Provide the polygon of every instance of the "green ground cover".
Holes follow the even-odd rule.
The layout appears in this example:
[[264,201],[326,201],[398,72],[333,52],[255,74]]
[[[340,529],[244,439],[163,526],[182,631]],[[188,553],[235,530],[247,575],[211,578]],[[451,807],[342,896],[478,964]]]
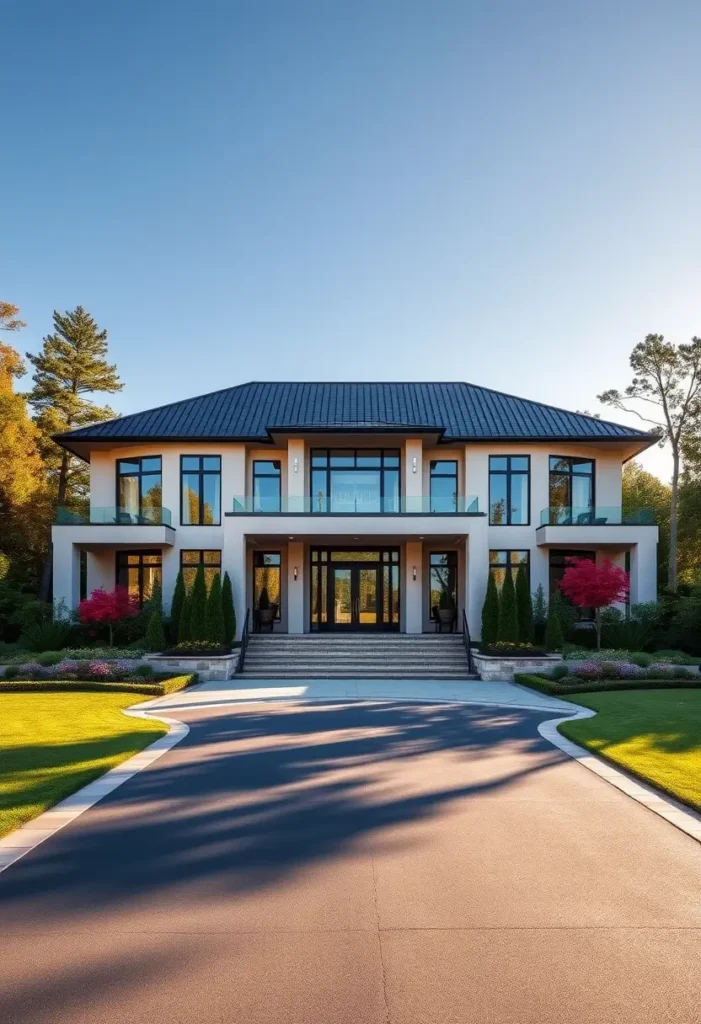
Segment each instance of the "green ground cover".
[[121,711],[135,703],[134,693],[94,692],[5,692],[0,694],[0,836],[7,834],[150,744],[167,731],[167,727],[159,722],[127,717]]
[[557,727],[564,736],[602,756],[696,809],[701,811],[701,690],[668,688],[661,690],[589,693],[567,698],[597,712],[596,717],[562,723]]

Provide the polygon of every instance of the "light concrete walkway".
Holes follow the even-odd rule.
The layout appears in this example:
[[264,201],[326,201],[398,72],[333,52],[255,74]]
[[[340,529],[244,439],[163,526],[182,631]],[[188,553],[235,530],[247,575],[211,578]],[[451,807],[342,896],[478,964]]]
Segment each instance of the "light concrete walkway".
[[250,701],[284,700],[389,699],[428,701],[440,701],[558,711],[566,715],[581,710],[568,702],[509,682],[446,681],[407,679],[403,680],[335,679],[291,680],[287,679],[247,680],[233,678],[232,680],[207,682],[170,696],[139,705],[142,710],[152,706],[172,710],[196,709]]

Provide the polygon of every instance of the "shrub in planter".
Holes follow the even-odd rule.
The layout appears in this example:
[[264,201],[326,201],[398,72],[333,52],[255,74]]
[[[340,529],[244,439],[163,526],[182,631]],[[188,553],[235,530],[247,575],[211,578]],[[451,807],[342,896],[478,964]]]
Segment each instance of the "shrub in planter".
[[499,596],[493,572],[489,572],[486,596],[482,610],[482,619],[481,640],[483,645],[489,646],[497,641],[498,633],[499,607]]
[[515,590],[511,571],[507,568],[502,586],[499,604],[498,637],[499,642],[519,643],[519,629]]
[[172,643],[177,643],[179,639],[179,630],[180,620],[185,599],[185,585],[182,569],[178,572],[170,610],[169,638]]
[[155,606],[149,618],[145,640],[145,645],[149,651],[154,652],[162,651],[166,645],[166,641],[161,608]]
[[147,679],[153,676],[154,672],[153,667],[149,664],[143,664],[136,667],[134,671],[134,675],[139,678]]
[[179,644],[190,642],[192,638],[191,628],[192,606],[191,595],[186,594],[184,598],[178,626],[178,635],[177,639]]
[[653,659],[649,654],[642,652],[637,652],[630,655],[629,661],[634,665],[645,668],[652,664]]
[[564,678],[569,675],[569,669],[567,665],[561,664],[555,666],[552,670],[550,674],[552,679],[559,680]]
[[562,649],[564,643],[559,611],[559,606],[561,599],[559,595],[559,591],[555,589],[550,599],[546,624],[545,635],[545,646],[548,651],[558,651]]
[[223,608],[220,573],[216,573],[212,581],[207,601],[207,640],[222,647],[226,646],[225,639],[225,624]]
[[190,624],[192,641],[207,641],[207,591],[203,565],[201,563],[197,569],[190,597],[191,611],[191,619]]
[[227,571],[225,572],[222,585],[222,603],[224,619],[224,640],[225,646],[231,647],[234,642],[236,634],[236,619],[231,580]]
[[513,642],[513,643],[498,641],[495,643],[481,646],[481,653],[489,656],[506,657],[541,657],[545,655],[544,651],[529,643]]
[[186,656],[221,656],[230,654],[230,650],[224,646],[206,641],[198,641],[192,640],[177,644],[164,652],[167,655],[175,656],[179,655]]

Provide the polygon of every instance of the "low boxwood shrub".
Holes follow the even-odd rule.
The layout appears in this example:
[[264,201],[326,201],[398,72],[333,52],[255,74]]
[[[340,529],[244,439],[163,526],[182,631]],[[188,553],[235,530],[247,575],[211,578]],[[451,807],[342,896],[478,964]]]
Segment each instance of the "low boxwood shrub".
[[100,692],[124,692],[152,696],[164,696],[172,694],[195,684],[199,680],[196,672],[174,677],[164,675],[149,681],[88,681],[66,680],[22,680],[10,681],[5,678],[0,678],[0,692],[73,692],[77,691]]
[[196,641],[185,641],[165,650],[163,654],[173,656],[224,656],[231,653],[230,648],[208,641]]
[[515,681],[530,688],[549,695],[564,696],[578,693],[623,690],[659,689],[672,688],[701,688],[701,676],[688,674],[683,679],[671,675],[666,678],[649,678],[645,676],[638,678],[598,679],[579,679],[573,674],[559,681],[541,674],[515,674]]
[[542,648],[538,648],[533,644],[521,642],[512,642],[498,641],[482,647],[480,653],[490,656],[505,657],[539,657],[546,656],[546,652]]
[[552,670],[550,674],[551,678],[557,680],[562,679],[568,676],[570,671],[568,666],[564,664],[557,664]]

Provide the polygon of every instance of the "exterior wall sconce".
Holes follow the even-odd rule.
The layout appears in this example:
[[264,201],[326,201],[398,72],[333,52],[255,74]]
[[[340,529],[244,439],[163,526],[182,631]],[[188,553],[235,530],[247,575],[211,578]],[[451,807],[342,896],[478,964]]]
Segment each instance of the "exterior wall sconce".
[[417,472],[417,457],[413,457],[412,460],[412,473],[416,474]]
[[417,579],[417,567],[415,566],[413,566],[413,573],[412,571],[413,580],[416,581]]
[[299,463],[299,458],[294,456],[294,460],[293,464],[294,468],[294,474],[298,473]]
[[293,575],[294,581],[297,581],[298,577],[298,567],[294,565],[293,571]]

